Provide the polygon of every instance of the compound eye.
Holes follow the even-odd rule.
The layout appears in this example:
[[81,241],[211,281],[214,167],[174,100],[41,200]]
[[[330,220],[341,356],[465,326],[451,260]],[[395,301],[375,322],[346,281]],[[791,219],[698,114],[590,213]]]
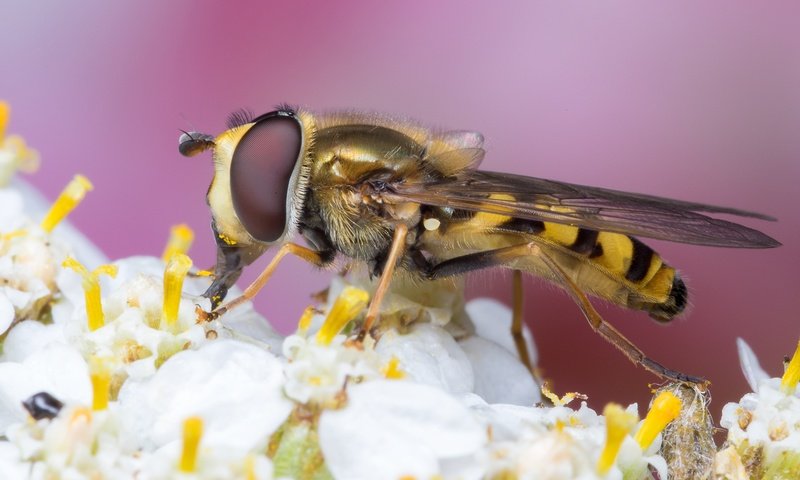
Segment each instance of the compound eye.
[[285,231],[287,220],[287,196],[290,180],[300,152],[301,144],[301,130],[298,121],[292,117],[276,116],[259,121],[246,132],[238,144],[232,157],[230,173],[231,189],[234,210],[248,233],[256,239],[265,242],[277,241]]

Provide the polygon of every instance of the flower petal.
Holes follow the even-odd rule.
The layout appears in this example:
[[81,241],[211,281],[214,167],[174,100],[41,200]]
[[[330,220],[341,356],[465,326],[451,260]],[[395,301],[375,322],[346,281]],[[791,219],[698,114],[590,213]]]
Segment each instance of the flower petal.
[[12,362],[21,362],[35,353],[46,349],[52,345],[58,344],[66,345],[67,341],[64,334],[63,326],[58,324],[53,324],[47,325],[35,320],[26,320],[16,325],[9,333],[3,345],[3,353],[2,357],[3,361]]
[[12,423],[23,420],[27,415],[22,406],[23,400],[38,392],[46,391],[65,403],[87,404],[91,398],[91,387],[86,363],[78,352],[69,346],[57,345],[31,354],[23,363],[9,362],[0,362],[0,433]]
[[530,373],[515,356],[496,343],[476,336],[472,336],[459,342],[459,344],[471,362],[474,375],[474,392],[480,396],[489,403],[500,403],[530,406],[541,401],[541,393]]
[[482,425],[474,419],[468,410],[454,398],[438,389],[428,386],[405,381],[376,380],[348,388],[348,405],[345,409],[324,411],[319,422],[319,441],[329,469],[335,478],[360,479],[396,479],[403,475],[412,475],[418,478],[428,478],[440,472],[440,460],[471,456],[478,452],[488,440]]
[[737,338],[736,342],[741,368],[746,379],[750,387],[752,392],[758,392],[758,388],[762,381],[768,380],[770,377],[761,367],[757,357],[745,340],[741,338]]
[[6,332],[13,322],[15,317],[15,310],[13,305],[4,293],[0,292],[0,335]]
[[376,351],[385,363],[395,356],[399,361],[399,368],[408,375],[407,379],[430,385],[437,386],[450,393],[458,394],[472,392],[474,385],[472,367],[467,356],[451,335],[442,328],[431,324],[423,323],[415,325],[409,334],[401,334],[394,330],[387,331],[381,338],[376,347]]
[[[487,298],[479,298],[469,302],[466,307],[467,311],[475,326],[476,335],[496,343],[516,356],[517,352],[511,332],[512,312],[507,306],[495,300]],[[523,334],[531,362],[535,365],[538,357],[531,333],[527,326],[523,326]]]
[[119,393],[119,404],[129,413],[123,416],[131,433],[142,439],[149,439],[149,448],[158,447],[179,439],[185,418],[195,415],[203,417],[205,428],[202,444],[246,452],[257,446],[265,446],[269,436],[288,416],[293,404],[282,396],[283,375],[280,360],[261,349],[245,343],[229,340],[216,340],[195,351],[184,351],[176,354],[164,363],[152,378],[142,381],[128,380]]

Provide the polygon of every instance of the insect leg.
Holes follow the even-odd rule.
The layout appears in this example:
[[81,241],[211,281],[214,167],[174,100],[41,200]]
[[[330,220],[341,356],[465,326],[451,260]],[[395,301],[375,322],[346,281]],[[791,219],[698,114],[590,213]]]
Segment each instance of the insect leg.
[[363,342],[377,317],[380,306],[390,284],[395,267],[398,261],[402,256],[405,250],[408,227],[401,223],[396,225],[391,246],[376,290],[370,302],[364,322],[356,338],[356,342]]
[[275,256],[261,273],[244,291],[242,295],[219,307],[210,312],[197,311],[201,320],[206,321],[214,320],[233,308],[251,299],[263,288],[274,272],[281,260],[288,254],[292,254],[308,262],[321,267],[329,263],[330,257],[324,252],[320,252],[292,243],[286,243],[278,251]]
[[537,244],[530,242],[523,244],[470,254],[450,259],[433,266],[429,272],[430,278],[439,278],[494,266],[506,265],[510,262],[523,256],[535,256],[541,259],[554,276],[556,281],[562,285],[578,306],[595,332],[617,348],[633,362],[660,377],[677,381],[703,384],[707,381],[701,378],[687,375],[667,368],[646,356],[647,355],[601,317],[586,296],[559,265]]
[[523,327],[524,323],[523,316],[523,301],[522,274],[521,270],[513,270],[513,285],[512,296],[513,302],[511,332],[520,361],[527,367],[530,373],[536,377],[535,368],[532,364],[526,343],[523,334]]

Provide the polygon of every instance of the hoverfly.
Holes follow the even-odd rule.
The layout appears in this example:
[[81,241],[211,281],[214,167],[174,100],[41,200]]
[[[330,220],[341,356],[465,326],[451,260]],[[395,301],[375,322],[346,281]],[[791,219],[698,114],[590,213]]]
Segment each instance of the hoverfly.
[[[369,333],[396,268],[420,279],[439,279],[490,267],[504,267],[544,277],[563,287],[572,296],[594,329],[631,359],[659,376],[688,381],[701,380],[668,369],[653,361],[600,317],[587,298],[586,293],[626,308],[644,311],[657,321],[668,322],[683,311],[687,303],[687,288],[675,269],[635,236],[721,247],[770,248],[781,244],[755,229],[704,215],[718,213],[774,220],[752,212],[476,169],[484,158],[483,137],[477,132],[432,130],[413,122],[380,115],[349,112],[321,114],[283,106],[258,117],[235,113],[228,121],[228,130],[217,136],[184,132],[179,139],[179,152],[188,157],[212,149],[215,174],[207,194],[218,251],[214,280],[204,295],[212,300],[213,311],[204,315],[212,319],[255,295],[272,274],[280,259],[290,252],[319,267],[329,266],[338,254],[367,264],[371,274],[380,278],[357,340]],[[274,259],[240,298],[219,306],[243,269],[272,246],[280,247]],[[308,246],[292,243],[300,235]],[[515,322],[518,339],[521,320]]]

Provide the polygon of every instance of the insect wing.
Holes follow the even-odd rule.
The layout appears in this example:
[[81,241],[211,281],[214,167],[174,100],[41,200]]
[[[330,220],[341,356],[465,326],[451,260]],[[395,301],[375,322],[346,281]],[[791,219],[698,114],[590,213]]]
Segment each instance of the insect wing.
[[756,213],[729,208],[675,200],[647,195],[631,193],[503,173],[476,171],[467,171],[455,176],[432,182],[420,183],[411,182],[394,184],[388,198],[398,201],[405,200],[435,206],[507,215],[511,217],[567,224],[593,229],[685,243],[723,247],[764,248],[780,246],[779,242],[756,230],[728,221],[710,217],[697,212],[726,214],[770,220],[775,220],[770,217]]

